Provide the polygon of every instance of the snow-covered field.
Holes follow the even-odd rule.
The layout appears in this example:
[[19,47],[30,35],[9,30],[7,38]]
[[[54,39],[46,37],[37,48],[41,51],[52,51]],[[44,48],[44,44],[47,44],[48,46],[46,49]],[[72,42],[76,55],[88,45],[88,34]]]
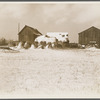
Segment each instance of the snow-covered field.
[[98,49],[93,48],[91,49],[66,49],[62,50],[60,49],[58,50],[44,49],[24,50],[24,49],[19,52],[13,52],[5,50],[0,50],[0,98],[12,98],[10,97],[17,98],[26,98],[24,97],[32,98],[36,97],[45,98],[52,98],[56,97],[57,98],[62,97],[60,98],[79,97],[92,97],[97,98],[95,97],[100,97],[100,50]]

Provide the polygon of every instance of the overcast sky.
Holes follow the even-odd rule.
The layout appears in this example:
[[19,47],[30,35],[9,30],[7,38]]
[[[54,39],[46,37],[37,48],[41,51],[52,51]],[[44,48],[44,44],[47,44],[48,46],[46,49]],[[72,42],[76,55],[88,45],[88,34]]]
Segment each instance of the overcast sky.
[[20,23],[20,30],[26,25],[28,25],[34,28],[37,28],[42,34],[46,34],[48,32],[68,32],[69,34],[70,43],[71,42],[78,42],[78,33],[92,26],[94,26],[98,28],[100,28],[100,3],[70,3],[66,2],[68,3],[0,3],[0,38],[5,37],[3,38],[17,40],[18,38],[18,23]]

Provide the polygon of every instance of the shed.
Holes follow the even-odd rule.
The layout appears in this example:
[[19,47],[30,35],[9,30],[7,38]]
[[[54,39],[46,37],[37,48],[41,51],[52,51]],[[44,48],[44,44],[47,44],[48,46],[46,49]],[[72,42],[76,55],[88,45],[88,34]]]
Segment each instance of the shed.
[[19,42],[26,42],[33,43],[35,39],[36,38],[41,35],[42,35],[38,30],[29,26],[25,25],[25,26],[18,34]]
[[98,44],[100,47],[100,29],[97,28],[93,26],[87,29],[82,32],[78,33],[79,37],[79,44],[83,45],[92,44]]

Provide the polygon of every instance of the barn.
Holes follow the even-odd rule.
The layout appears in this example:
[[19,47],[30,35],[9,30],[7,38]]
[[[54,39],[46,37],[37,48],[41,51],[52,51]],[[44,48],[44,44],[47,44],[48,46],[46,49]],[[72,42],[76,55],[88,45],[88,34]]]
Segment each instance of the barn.
[[26,25],[25,26],[18,34],[19,42],[24,42],[33,43],[36,37],[40,36],[41,35],[42,35],[38,30]]
[[93,26],[87,29],[82,32],[78,33],[79,37],[79,44],[84,45],[88,45],[89,44],[93,45],[94,44],[98,44],[99,47],[100,45],[100,29],[97,28]]

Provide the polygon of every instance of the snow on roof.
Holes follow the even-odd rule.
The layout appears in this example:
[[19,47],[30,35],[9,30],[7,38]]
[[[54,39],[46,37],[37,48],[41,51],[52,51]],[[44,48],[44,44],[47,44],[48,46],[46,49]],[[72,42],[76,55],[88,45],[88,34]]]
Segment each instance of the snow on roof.
[[54,38],[50,37],[46,37],[46,35],[42,35],[38,37],[34,40],[40,42],[42,41],[49,42],[55,42],[57,40],[53,37]]
[[47,35],[53,36],[58,35],[68,35],[68,32],[47,32]]
[[63,41],[63,42],[68,40],[65,39],[68,39],[68,32],[48,32],[47,35],[51,37],[54,37],[58,39],[58,41]]

